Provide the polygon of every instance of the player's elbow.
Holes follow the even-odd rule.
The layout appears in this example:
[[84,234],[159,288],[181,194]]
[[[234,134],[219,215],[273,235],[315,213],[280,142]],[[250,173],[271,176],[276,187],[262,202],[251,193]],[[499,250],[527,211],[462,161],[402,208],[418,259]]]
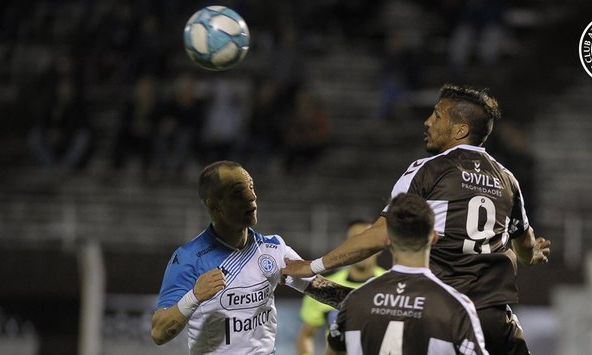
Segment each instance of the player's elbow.
[[161,345],[165,343],[165,339],[163,338],[158,330],[153,327],[151,330],[151,337],[153,341],[156,345]]
[[153,341],[156,345],[162,345],[168,342],[169,338],[168,340],[164,335],[164,332],[161,331],[154,327],[153,327],[151,331],[151,337]]
[[152,321],[151,330],[151,337],[153,341],[156,345],[163,345],[173,338],[168,336],[166,328],[166,323],[163,318],[161,312],[157,312],[153,317]]

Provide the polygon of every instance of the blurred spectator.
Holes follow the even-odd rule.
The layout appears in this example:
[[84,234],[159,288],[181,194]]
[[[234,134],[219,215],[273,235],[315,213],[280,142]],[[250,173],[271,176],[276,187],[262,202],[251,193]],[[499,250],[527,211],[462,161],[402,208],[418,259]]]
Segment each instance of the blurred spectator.
[[85,99],[81,89],[75,86],[73,79],[69,77],[59,77],[54,89],[48,91],[53,94],[48,95],[43,107],[38,106],[36,112],[36,121],[29,134],[29,145],[35,160],[44,167],[51,168],[55,167],[67,169],[79,169],[85,167],[89,160],[92,150],[93,136],[89,122]]
[[140,19],[137,39],[133,42],[133,46],[130,50],[131,59],[129,62],[128,76],[135,77],[145,74],[160,76],[164,74],[166,58],[163,46],[164,39],[161,33],[160,23],[157,17],[153,15],[147,15]]
[[258,171],[260,169],[270,168],[268,163],[273,157],[275,152],[279,151],[281,147],[281,123],[278,111],[280,110],[278,96],[278,83],[270,79],[261,79],[261,82],[256,83],[252,99],[253,105],[249,119],[248,126],[248,133],[249,141],[254,143],[244,145],[250,167],[256,167]]
[[382,120],[391,120],[397,113],[400,105],[409,93],[419,87],[423,76],[422,53],[422,47],[425,30],[422,25],[424,15],[421,8],[416,3],[400,0],[388,2],[384,8],[381,21],[383,25],[385,33],[383,52],[384,63],[381,78],[383,78],[383,94],[378,118]]
[[[172,100],[164,104],[164,108],[156,124],[154,167],[156,172],[182,173],[190,156],[194,146],[199,144],[198,139],[201,135],[206,113],[210,104],[209,99],[202,90],[198,90],[194,78],[186,74],[177,78],[174,84],[174,94]],[[196,150],[201,151],[201,146],[197,146]]]
[[285,168],[286,172],[290,173],[306,167],[317,159],[328,145],[331,134],[331,126],[329,118],[318,99],[303,91],[298,94],[295,109],[292,115],[288,119],[284,134],[285,164]]
[[266,50],[270,51],[267,56],[269,69],[255,86],[254,99],[251,100],[253,104],[248,126],[251,140],[244,148],[252,159],[251,165],[261,165],[265,169],[276,169],[276,163],[281,164],[281,161],[275,159],[274,153],[284,154],[284,139],[283,132],[287,122],[286,118],[293,116],[297,93],[304,79],[301,56],[302,50],[297,30],[293,21],[286,13],[291,7],[285,6],[280,9],[279,22],[276,28],[274,45]]
[[112,165],[114,169],[119,170],[125,168],[130,158],[136,156],[140,158],[141,166],[143,172],[147,172],[153,157],[153,142],[154,126],[158,112],[158,107],[156,82],[154,78],[146,76],[139,79],[136,84],[133,95],[125,104],[120,114],[119,121],[119,126],[114,149],[112,153]]
[[247,121],[247,116],[250,109],[250,96],[251,89],[249,81],[243,78],[216,77],[211,84],[212,93],[212,100],[211,105],[205,118],[205,124],[201,138],[206,163],[221,160],[229,160],[236,159],[239,148],[245,144],[257,144],[249,140],[245,142],[241,142]]
[[99,18],[96,26],[89,36],[93,44],[92,50],[92,54],[89,58],[89,69],[91,69],[92,81],[98,83],[106,83],[122,81],[127,75],[127,71],[130,67],[130,51],[134,46],[136,34],[134,31],[135,21],[133,9],[130,3],[122,2],[113,2],[108,4],[104,7],[105,13],[99,12]]
[[459,5],[459,20],[452,32],[449,45],[449,63],[453,72],[456,76],[461,75],[463,70],[469,62],[471,55],[474,46],[478,46],[476,53],[478,57],[480,64],[488,65],[492,65],[497,62],[503,38],[504,25],[503,20],[503,16],[505,8],[503,0],[466,0]]

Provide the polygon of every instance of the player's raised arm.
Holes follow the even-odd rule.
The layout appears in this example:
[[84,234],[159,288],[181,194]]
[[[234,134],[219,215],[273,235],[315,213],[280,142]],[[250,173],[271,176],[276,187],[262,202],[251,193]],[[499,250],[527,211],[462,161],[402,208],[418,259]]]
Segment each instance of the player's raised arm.
[[525,232],[512,240],[512,247],[515,252],[520,263],[527,265],[540,264],[547,263],[550,252],[551,241],[541,237],[536,237],[533,230],[530,226]]
[[286,262],[286,266],[282,271],[283,274],[297,277],[308,277],[328,270],[358,262],[382,250],[390,244],[386,229],[385,218],[379,217],[372,226],[356,236],[349,238],[336,248],[324,256],[311,262],[304,260],[290,260]]

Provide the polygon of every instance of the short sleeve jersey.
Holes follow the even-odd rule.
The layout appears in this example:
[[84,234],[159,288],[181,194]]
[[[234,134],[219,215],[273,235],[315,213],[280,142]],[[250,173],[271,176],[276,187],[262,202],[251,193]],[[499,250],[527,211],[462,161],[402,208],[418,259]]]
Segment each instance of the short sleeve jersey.
[[[309,296],[304,295],[302,303],[302,306],[300,310],[300,317],[303,322],[313,327],[321,327],[326,324],[330,324],[335,318],[337,311],[331,306],[318,301]],[[350,271],[349,268],[340,270],[333,274],[326,276],[327,279],[334,282],[347,287],[356,288],[364,283],[351,281],[348,277]],[[373,277],[377,277],[383,274],[386,271],[380,267],[375,267],[374,270]]]
[[[225,274],[226,287],[212,298],[201,303],[188,322],[189,349],[191,354],[261,354],[268,355],[274,353],[277,324],[277,314],[274,302],[274,291],[281,278],[280,269],[285,266],[284,259],[301,259],[278,235],[264,236],[249,228],[248,244],[242,249],[236,250],[217,238],[211,226],[193,240],[177,249],[172,256],[166,269],[156,308],[167,308],[175,305],[185,293],[192,289],[200,276],[213,269],[218,268]],[[287,278],[286,285],[291,286],[292,278]]]
[[380,277],[373,279],[349,294],[328,337],[328,342],[333,349],[341,351],[347,350],[349,355],[376,354],[428,355],[430,354],[447,355],[461,354],[466,355],[486,354],[482,330],[474,305],[468,298],[436,278],[428,268],[413,268],[395,264],[391,270]]
[[396,183],[391,193],[392,197],[404,192],[414,193],[426,199],[435,213],[435,228],[440,237],[439,241],[432,247],[430,263],[430,267],[436,276],[446,283],[470,297],[478,308],[502,304],[518,302],[517,289],[515,277],[516,268],[512,253],[508,251],[508,241],[514,236],[527,230],[528,222],[519,185],[512,173],[497,162],[483,148],[467,145],[459,145],[435,156],[413,162]]

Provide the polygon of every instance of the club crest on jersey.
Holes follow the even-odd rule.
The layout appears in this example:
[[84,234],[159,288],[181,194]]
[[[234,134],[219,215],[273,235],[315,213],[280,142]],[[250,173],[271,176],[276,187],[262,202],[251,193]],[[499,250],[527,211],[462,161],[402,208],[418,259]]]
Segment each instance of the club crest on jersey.
[[275,259],[271,256],[267,254],[264,254],[260,256],[258,260],[258,264],[261,270],[265,276],[269,277],[275,273],[278,270],[277,265]]

